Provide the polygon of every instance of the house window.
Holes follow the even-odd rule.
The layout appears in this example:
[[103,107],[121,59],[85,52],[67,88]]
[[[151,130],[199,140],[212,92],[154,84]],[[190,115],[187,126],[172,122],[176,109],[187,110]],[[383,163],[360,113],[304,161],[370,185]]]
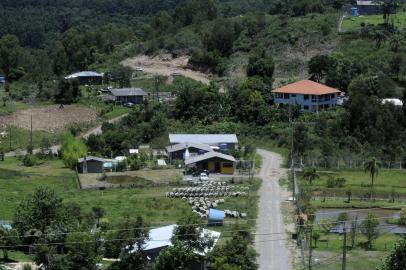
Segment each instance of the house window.
[[289,94],[285,94],[287,93],[283,94],[283,98],[285,99],[289,99]]
[[223,168],[232,168],[233,167],[233,163],[229,162],[225,162],[222,164]]
[[309,95],[304,95],[304,100],[308,100],[309,99]]
[[315,95],[312,95],[312,102],[317,102],[317,98],[319,98]]
[[330,96],[332,100],[333,99],[335,98],[335,94],[331,94]]
[[295,98],[296,96],[296,94],[291,94],[291,98]]
[[303,108],[305,110],[309,110],[309,106],[308,105],[304,105]]

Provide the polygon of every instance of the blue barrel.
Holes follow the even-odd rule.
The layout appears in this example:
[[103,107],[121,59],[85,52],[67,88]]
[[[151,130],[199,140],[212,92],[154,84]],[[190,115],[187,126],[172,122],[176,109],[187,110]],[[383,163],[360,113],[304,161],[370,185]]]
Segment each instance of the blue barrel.
[[358,8],[356,7],[352,7],[351,10],[351,16],[358,16],[359,15],[358,12]]
[[209,209],[208,220],[209,224],[223,224],[225,217],[225,212],[220,210],[214,209]]

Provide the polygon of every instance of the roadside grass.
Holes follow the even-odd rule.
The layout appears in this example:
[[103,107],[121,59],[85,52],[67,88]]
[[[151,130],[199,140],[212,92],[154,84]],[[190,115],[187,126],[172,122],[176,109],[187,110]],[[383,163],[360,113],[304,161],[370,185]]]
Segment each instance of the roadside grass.
[[[389,252],[371,251],[360,251],[347,251],[347,269],[360,269],[358,270],[374,269],[381,264],[383,258],[387,256]],[[315,259],[316,258],[320,260],[314,263],[312,269],[317,270],[342,270],[342,260],[341,253],[323,252],[315,251],[313,255]]]
[[[346,190],[351,189],[352,195],[354,198],[361,197],[370,190],[371,181],[369,173],[359,169],[355,169],[351,170],[347,169],[337,170],[335,169],[325,170],[321,168],[317,170],[321,178],[315,180],[312,184],[309,183],[301,177],[301,186],[312,189],[319,197],[323,191],[329,196],[331,195],[345,197],[346,195]],[[374,182],[374,197],[379,198],[389,199],[392,189],[401,196],[406,196],[406,170],[395,170],[381,169],[377,177]],[[327,181],[329,177],[340,178],[345,178],[346,180],[344,187],[327,188]]]
[[352,199],[350,203],[347,202],[345,198],[328,198],[324,201],[319,196],[311,201],[311,205],[316,208],[344,208],[342,209],[354,208],[358,209],[377,208],[389,209],[400,210],[406,206],[406,200],[397,200],[393,203],[388,200],[368,200]]
[[[350,16],[345,18],[342,26],[344,31],[347,32],[352,32],[357,31],[361,29],[361,23],[364,23],[366,25],[370,24],[374,25],[378,25],[383,23],[384,22],[383,17],[383,15],[379,14],[381,15],[363,15],[355,17]],[[393,15],[392,14],[393,21],[395,26],[398,27],[402,29],[406,26],[406,12],[398,12],[397,14]]]
[[[374,243],[372,250],[365,250],[363,245],[366,241],[365,235],[357,234],[354,248],[351,247],[351,238],[347,233],[347,245],[348,249],[347,254],[347,269],[374,269],[381,263],[382,259],[386,257],[397,241],[401,239],[401,237],[393,234],[381,234]],[[321,234],[320,240],[318,241],[317,248],[313,248],[315,258],[319,259],[319,263],[315,262],[313,269],[342,269],[341,259],[343,239],[343,236],[332,234],[325,235]]]

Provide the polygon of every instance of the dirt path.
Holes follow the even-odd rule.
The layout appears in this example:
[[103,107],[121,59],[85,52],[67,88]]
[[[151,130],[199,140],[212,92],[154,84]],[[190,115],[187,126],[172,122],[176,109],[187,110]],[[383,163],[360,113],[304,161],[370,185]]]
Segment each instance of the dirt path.
[[141,55],[131,58],[129,58],[121,62],[122,65],[132,68],[132,69],[141,68],[143,69],[145,73],[157,75],[170,76],[174,73],[180,74],[184,76],[203,83],[208,85],[210,81],[209,75],[198,71],[191,70],[188,66],[189,56],[181,56],[173,59],[171,55],[163,54],[165,55],[159,55],[154,57],[150,57],[145,55]]
[[259,265],[259,270],[291,270],[290,252],[287,246],[288,242],[288,237],[281,210],[281,202],[287,200],[287,193],[280,188],[278,180],[286,175],[286,170],[281,167],[283,161],[281,155],[258,148],[258,153],[263,157],[263,164],[260,172],[260,176],[263,181],[259,193],[260,198],[259,203],[259,209],[255,245],[256,250],[259,255],[257,261]]

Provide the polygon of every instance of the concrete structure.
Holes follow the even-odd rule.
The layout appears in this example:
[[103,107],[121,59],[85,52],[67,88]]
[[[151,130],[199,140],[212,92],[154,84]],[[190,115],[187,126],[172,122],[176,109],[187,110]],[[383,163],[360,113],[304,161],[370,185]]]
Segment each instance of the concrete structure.
[[340,91],[338,90],[313,81],[307,80],[302,80],[279,88],[272,91],[274,95],[274,102],[279,105],[285,105],[300,106],[302,111],[315,112],[332,108],[337,106],[337,98]]
[[209,152],[213,151],[213,150],[209,145],[196,143],[181,143],[172,145],[166,147],[166,150],[168,157],[170,163],[175,160],[184,160],[186,157],[186,152],[187,150],[188,154],[189,157],[203,154]]
[[190,143],[205,144],[213,147],[217,147],[230,150],[230,149],[234,149],[235,145],[238,144],[238,140],[236,134],[169,134],[169,140],[171,145],[176,144],[185,144]]
[[78,173],[102,173],[105,169],[110,167],[110,165],[114,164],[115,160],[106,159],[92,156],[88,156],[83,158],[78,159],[78,162],[77,167]]
[[379,1],[357,1],[357,15],[367,15],[380,14],[382,13],[382,9],[381,4]]
[[[148,239],[145,244],[143,248],[143,252],[148,256],[151,261],[154,261],[162,250],[173,245],[171,240],[174,234],[177,225],[176,224],[153,229],[149,231]],[[201,237],[210,238],[213,240],[213,245],[209,248],[207,248],[203,251],[194,251],[195,254],[199,256],[204,257],[211,251],[212,251],[221,235],[222,233],[210,230],[204,229],[203,228]],[[193,266],[190,270],[197,270],[206,269],[206,262],[203,260],[198,260]],[[134,246],[130,252],[134,252],[137,250],[137,246]]]
[[83,72],[79,72],[66,76],[65,79],[68,80],[78,80],[79,84],[84,85],[101,85],[103,81],[103,74],[92,71],[81,71]]
[[123,88],[119,89],[110,89],[111,96],[111,100],[115,102],[117,104],[127,104],[125,103],[139,104],[143,103],[144,99],[148,95],[146,92],[139,88]]
[[185,164],[187,168],[196,167],[200,171],[207,170],[212,173],[230,174],[234,174],[236,159],[229,155],[224,154],[217,152],[212,151],[204,154],[190,157],[185,159]]

